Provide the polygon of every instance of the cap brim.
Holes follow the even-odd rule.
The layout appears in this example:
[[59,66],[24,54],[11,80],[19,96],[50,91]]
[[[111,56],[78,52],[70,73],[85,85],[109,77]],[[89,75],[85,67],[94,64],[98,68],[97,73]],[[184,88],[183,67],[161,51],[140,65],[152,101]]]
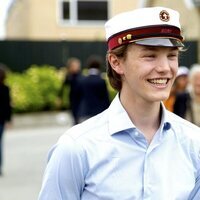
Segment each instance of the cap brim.
[[157,46],[172,47],[184,47],[184,44],[180,41],[176,39],[170,38],[145,38],[147,39],[143,39],[141,40],[135,41],[136,44],[148,46]]

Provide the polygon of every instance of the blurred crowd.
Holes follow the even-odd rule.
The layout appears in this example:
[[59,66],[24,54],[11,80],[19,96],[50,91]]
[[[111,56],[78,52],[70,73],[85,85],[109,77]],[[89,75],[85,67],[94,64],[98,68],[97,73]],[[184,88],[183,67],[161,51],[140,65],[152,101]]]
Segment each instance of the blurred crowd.
[[[70,89],[69,94],[69,100],[71,112],[74,120],[74,124],[77,124],[99,113],[108,108],[110,102],[109,97],[109,93],[107,87],[106,81],[103,76],[102,70],[106,68],[103,66],[103,62],[101,57],[97,55],[91,55],[86,62],[86,67],[82,69],[81,62],[79,59],[75,57],[69,58],[66,64],[66,69],[67,67],[65,78],[59,93],[59,98],[58,102],[63,103],[59,101],[61,101],[61,97],[63,93],[65,86],[68,85]],[[82,71],[85,70],[85,73]]]
[[178,70],[177,76],[171,91],[171,93],[169,97],[164,103],[167,109],[173,112],[183,118],[190,121],[198,126],[200,126],[200,64],[194,64],[189,68],[185,66],[180,66]]

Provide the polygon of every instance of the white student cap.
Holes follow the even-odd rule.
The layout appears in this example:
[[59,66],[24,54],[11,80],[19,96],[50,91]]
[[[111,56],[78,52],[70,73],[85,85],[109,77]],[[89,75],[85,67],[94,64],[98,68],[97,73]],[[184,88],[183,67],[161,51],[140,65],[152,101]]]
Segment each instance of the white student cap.
[[111,50],[125,44],[134,43],[142,45],[155,46],[178,47],[182,47],[184,46],[182,42],[183,38],[181,35],[181,28],[179,20],[179,13],[176,11],[168,8],[160,7],[150,7],[146,8],[142,8],[127,12],[122,13],[115,16],[106,22],[105,26],[106,34],[106,38],[108,45],[108,49]]

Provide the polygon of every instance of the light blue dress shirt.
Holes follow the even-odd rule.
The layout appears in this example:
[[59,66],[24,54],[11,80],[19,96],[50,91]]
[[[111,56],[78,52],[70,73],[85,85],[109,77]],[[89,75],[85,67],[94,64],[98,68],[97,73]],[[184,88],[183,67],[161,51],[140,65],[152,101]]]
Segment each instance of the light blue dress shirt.
[[193,190],[190,195],[188,200],[200,200],[200,176],[197,177],[199,177],[196,181],[195,188],[194,186]]
[[[146,140],[141,132],[134,125],[131,121],[127,113],[121,104],[119,98],[118,94],[111,104],[109,108],[102,113],[86,121],[79,125],[73,127],[63,135],[49,153],[48,162],[39,196],[39,200],[187,200],[191,192],[195,186],[195,182],[200,179],[200,128],[169,112],[162,106],[162,117],[160,126],[150,144]],[[195,191],[198,192],[199,188]]]

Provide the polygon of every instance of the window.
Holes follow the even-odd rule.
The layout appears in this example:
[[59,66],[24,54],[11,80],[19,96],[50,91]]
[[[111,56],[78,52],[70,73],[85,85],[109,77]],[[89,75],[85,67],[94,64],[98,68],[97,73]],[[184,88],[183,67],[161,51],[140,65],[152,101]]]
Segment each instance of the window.
[[107,15],[107,2],[103,1],[92,1],[94,2],[88,1],[78,1],[78,20],[107,20],[108,16]]
[[62,6],[63,11],[62,9],[62,15],[63,19],[65,19],[69,20],[70,15],[69,12],[69,2],[63,2],[63,8]]
[[73,23],[71,24],[87,23],[91,23],[95,22],[104,23],[108,18],[108,1],[110,0],[86,0],[88,1],[82,0],[60,0],[60,17],[62,22]]

